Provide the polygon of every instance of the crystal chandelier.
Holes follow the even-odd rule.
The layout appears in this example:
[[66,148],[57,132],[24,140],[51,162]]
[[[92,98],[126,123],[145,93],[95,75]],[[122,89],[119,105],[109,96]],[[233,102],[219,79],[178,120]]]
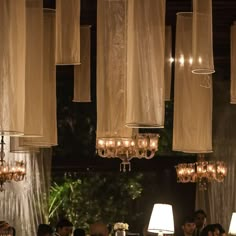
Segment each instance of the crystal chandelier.
[[1,192],[4,191],[3,185],[7,182],[14,181],[18,182],[23,180],[25,176],[25,165],[23,161],[15,161],[15,165],[8,163],[4,160],[5,155],[4,148],[4,139],[2,135],[0,146],[1,144],[0,157],[0,190]]
[[206,190],[207,188],[207,184],[214,181],[219,182],[223,182],[227,174],[227,168],[224,162],[222,161],[206,161],[204,155],[205,154],[199,154],[198,157],[198,161],[194,163],[181,163],[176,166],[175,165],[177,176],[177,182],[182,183],[195,182],[199,184],[200,191],[201,190]]
[[120,165],[120,171],[126,171],[126,165],[129,171],[131,170],[130,160],[134,158],[140,158],[150,159],[154,157],[155,153],[158,149],[159,134],[154,134],[146,133],[144,134],[139,134],[132,138],[121,138],[115,137],[107,138],[97,138],[96,148],[99,156],[105,158],[120,158],[122,161]]

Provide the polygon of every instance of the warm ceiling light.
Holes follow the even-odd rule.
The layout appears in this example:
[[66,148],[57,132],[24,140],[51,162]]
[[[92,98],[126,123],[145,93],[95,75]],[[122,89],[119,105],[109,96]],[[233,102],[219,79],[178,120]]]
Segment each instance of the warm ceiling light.
[[223,182],[224,179],[227,174],[227,167],[226,167],[224,162],[222,161],[205,161],[204,156],[203,154],[199,154],[198,157],[198,161],[194,163],[181,163],[176,166],[177,180],[177,182],[182,183],[196,182],[199,183],[199,186],[201,190],[206,190],[207,188],[207,184],[212,181]]
[[123,161],[120,165],[120,170],[126,171],[126,166],[128,166],[129,172],[131,169],[130,160],[134,158],[137,158],[142,159],[140,158],[150,159],[154,157],[155,153],[158,149],[158,145],[159,135],[157,134],[153,134],[148,133],[144,134],[139,134],[137,135],[133,138],[122,138],[118,137],[104,138],[98,138],[97,141],[96,147],[98,155],[104,158],[119,158]]
[[3,185],[7,182],[14,181],[19,182],[17,181],[21,181],[24,179],[26,172],[26,170],[25,165],[23,161],[16,161],[14,166],[11,164],[6,162],[4,159],[5,155],[4,150],[4,139],[2,135],[0,146],[1,144],[0,159],[0,190],[1,192],[4,191]]

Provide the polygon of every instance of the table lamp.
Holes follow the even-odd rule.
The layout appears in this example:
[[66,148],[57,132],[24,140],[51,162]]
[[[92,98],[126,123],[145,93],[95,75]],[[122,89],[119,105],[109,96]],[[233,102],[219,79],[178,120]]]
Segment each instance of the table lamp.
[[233,212],[232,215],[229,228],[229,232],[228,233],[232,235],[236,235],[236,212]]

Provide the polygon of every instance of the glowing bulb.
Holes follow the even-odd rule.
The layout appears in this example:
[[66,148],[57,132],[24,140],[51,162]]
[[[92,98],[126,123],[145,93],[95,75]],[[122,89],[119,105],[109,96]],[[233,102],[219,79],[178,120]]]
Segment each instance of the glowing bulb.
[[184,64],[184,57],[185,56],[181,55],[179,61],[181,66],[185,65]]

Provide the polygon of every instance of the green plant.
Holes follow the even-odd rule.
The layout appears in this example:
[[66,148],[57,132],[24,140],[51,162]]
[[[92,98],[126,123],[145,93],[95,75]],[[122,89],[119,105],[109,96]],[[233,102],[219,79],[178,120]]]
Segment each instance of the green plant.
[[109,173],[105,174],[93,173],[92,175],[82,176],[75,178],[64,178],[60,181],[54,181],[50,190],[50,198],[49,219],[51,223],[55,223],[61,216],[66,217],[77,227],[81,227],[87,229],[91,223],[98,221],[102,221],[107,224],[125,220],[127,218],[131,220],[138,216],[134,214],[130,215],[132,205],[131,203],[141,196],[142,190],[141,179],[142,181],[142,174],[128,174],[118,173],[120,174]]

